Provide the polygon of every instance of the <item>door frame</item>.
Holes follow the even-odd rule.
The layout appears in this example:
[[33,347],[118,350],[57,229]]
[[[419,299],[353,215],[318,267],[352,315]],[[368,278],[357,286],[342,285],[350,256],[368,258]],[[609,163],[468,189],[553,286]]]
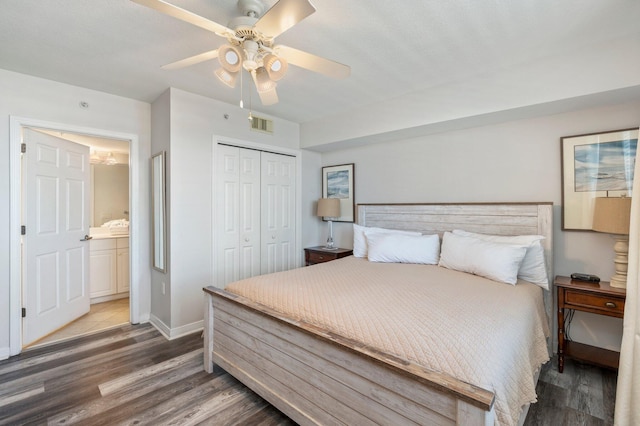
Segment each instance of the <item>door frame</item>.
[[213,135],[212,140],[211,161],[212,171],[211,175],[212,183],[211,189],[212,203],[212,242],[211,275],[214,279],[214,285],[215,283],[218,248],[216,242],[217,238],[217,226],[220,220],[218,216],[218,211],[216,207],[216,193],[217,173],[216,164],[218,153],[218,145],[222,144],[243,148],[274,153],[294,157],[296,162],[296,189],[295,218],[296,220],[295,233],[296,248],[297,254],[295,263],[297,267],[303,266],[304,254],[302,248],[302,179],[302,150],[289,148],[237,139],[219,135]]
[[140,322],[139,299],[139,283],[131,278],[139,275],[140,262],[139,257],[141,244],[139,230],[142,229],[140,224],[139,185],[132,184],[139,181],[139,135],[101,129],[47,121],[24,117],[10,116],[9,134],[10,202],[10,271],[9,318],[10,356],[17,355],[22,351],[22,269],[23,265],[21,253],[21,232],[22,184],[21,180],[22,168],[21,156],[22,128],[27,127],[39,128],[105,138],[129,141],[129,191],[130,221],[132,225],[130,229],[130,322],[135,324]]

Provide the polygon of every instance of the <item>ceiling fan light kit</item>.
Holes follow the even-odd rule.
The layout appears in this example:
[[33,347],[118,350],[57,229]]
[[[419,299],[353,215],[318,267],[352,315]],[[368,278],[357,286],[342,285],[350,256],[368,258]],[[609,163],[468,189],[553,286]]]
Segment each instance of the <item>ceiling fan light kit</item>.
[[288,63],[282,58],[280,58],[270,53],[264,57],[263,62],[264,66],[268,73],[270,79],[274,81],[280,80],[286,74],[288,67]]
[[238,72],[229,72],[222,67],[217,69],[214,73],[219,80],[231,88],[235,88]]
[[350,67],[318,56],[282,45],[274,45],[275,38],[313,13],[315,9],[308,0],[279,0],[264,14],[265,4],[260,0],[238,0],[238,8],[242,15],[231,20],[229,24],[229,28],[171,4],[163,0],[130,0],[165,14],[200,27],[227,39],[227,43],[216,49],[163,66],[162,69],[176,69],[196,64],[217,57],[221,67],[213,72],[221,82],[230,87],[235,87],[237,76],[243,69],[250,72],[263,105],[271,105],[278,102],[276,90],[277,82],[284,77],[290,64],[334,78],[346,78],[350,73]]
[[237,72],[241,70],[242,64],[241,59],[242,53],[238,47],[227,44],[218,49],[218,59],[221,65],[226,71],[230,72]]

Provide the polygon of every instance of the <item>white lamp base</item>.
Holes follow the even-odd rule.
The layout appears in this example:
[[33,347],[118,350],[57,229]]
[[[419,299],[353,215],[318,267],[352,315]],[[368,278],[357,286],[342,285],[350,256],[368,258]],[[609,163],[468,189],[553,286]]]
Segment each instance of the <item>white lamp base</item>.
[[614,260],[615,270],[615,274],[610,279],[610,283],[611,287],[620,288],[626,288],[627,281],[628,261],[628,236],[622,235],[616,235],[615,238],[614,250],[615,254]]

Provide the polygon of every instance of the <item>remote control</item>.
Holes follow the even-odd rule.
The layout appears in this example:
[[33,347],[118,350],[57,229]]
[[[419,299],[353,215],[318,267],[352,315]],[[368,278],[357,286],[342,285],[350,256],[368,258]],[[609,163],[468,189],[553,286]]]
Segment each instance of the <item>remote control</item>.
[[574,273],[570,275],[572,279],[577,280],[591,282],[600,282],[600,278],[598,276],[589,274],[579,273]]

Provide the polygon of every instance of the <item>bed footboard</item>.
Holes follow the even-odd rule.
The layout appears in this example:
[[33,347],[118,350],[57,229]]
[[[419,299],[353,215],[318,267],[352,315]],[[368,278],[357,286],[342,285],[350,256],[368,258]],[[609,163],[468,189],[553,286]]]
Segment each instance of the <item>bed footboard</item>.
[[443,374],[425,369],[408,361],[375,350],[339,336],[331,335],[311,325],[286,318],[269,309],[243,298],[213,287],[206,287],[205,293],[204,369],[210,373],[215,362],[299,424],[435,424],[494,425],[494,393]]

